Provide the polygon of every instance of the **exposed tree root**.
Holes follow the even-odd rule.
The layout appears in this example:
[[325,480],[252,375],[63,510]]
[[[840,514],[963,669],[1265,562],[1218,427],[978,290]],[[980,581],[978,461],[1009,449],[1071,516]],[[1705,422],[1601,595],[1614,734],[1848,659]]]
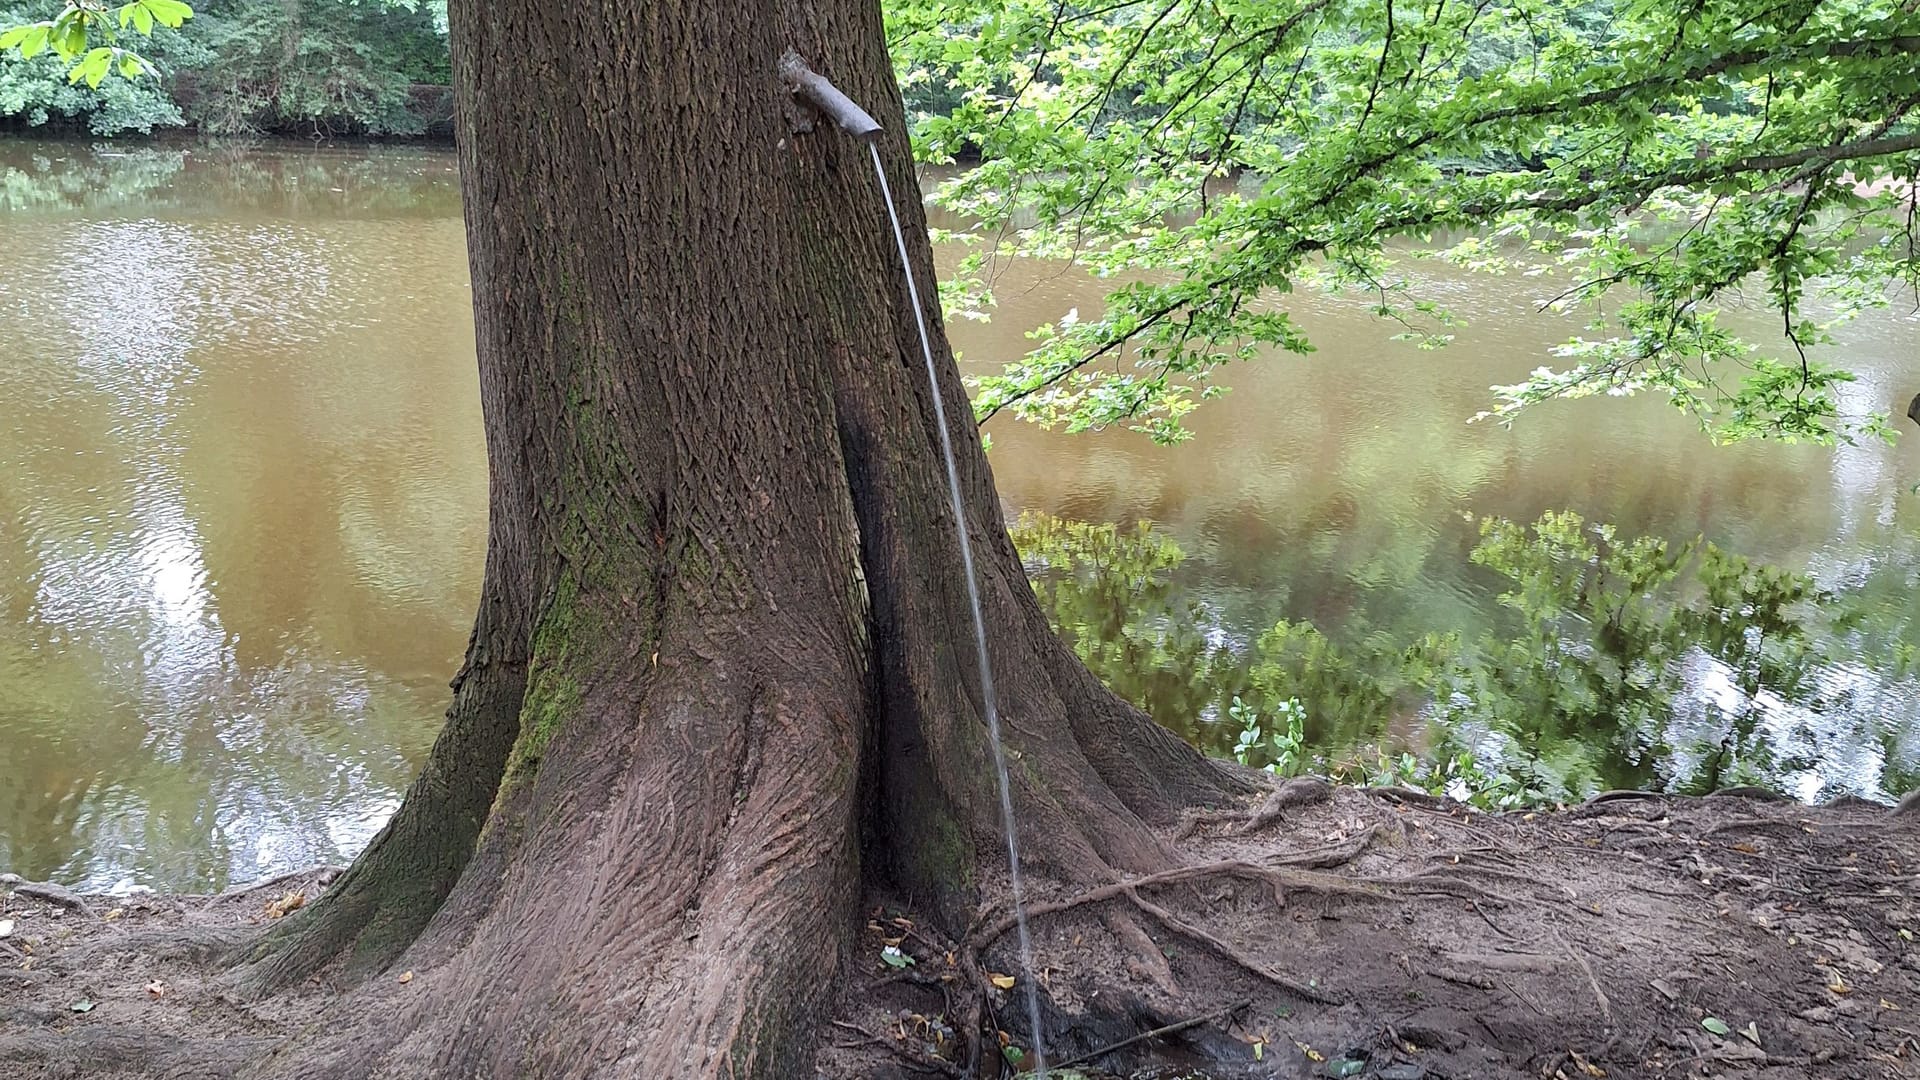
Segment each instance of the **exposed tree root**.
[[13,873],[0,874],[0,886],[9,887],[14,895],[26,899],[39,900],[57,905],[82,915],[91,916],[93,911],[80,896],[57,884],[27,881]]
[[1055,1063],[1054,1068],[1063,1069],[1097,1060],[1137,1044],[1179,1033],[1206,1023],[1230,1017],[1245,1010],[1251,1005],[1251,1001],[1241,1001],[1227,1007],[1161,1026],[1135,1035],[1090,1052]]
[[[1043,1043],[1055,1067],[1125,1075],[1157,1067],[1226,1080],[1329,1073],[1333,1063],[1365,1061],[1361,1076],[1489,1076],[1591,1075],[1581,1061],[1619,1077],[1738,1072],[1755,1080],[1893,1080],[1907,1076],[1916,1045],[1904,1021],[1920,989],[1903,929],[1920,929],[1920,905],[1895,867],[1920,866],[1920,837],[1905,829],[1862,835],[1871,807],[1832,811],[1729,800],[1669,800],[1673,821],[1627,852],[1616,826],[1644,812],[1644,802],[1612,799],[1610,814],[1476,817],[1481,837],[1415,828],[1410,845],[1397,845],[1374,797],[1347,790],[1289,816],[1284,833],[1248,839],[1217,829],[1184,848],[1195,864],[1053,896],[1034,906]],[[258,1003],[234,1004],[209,957],[237,933],[258,932],[260,891],[205,905],[167,897],[114,898],[120,918],[82,918],[52,901],[16,896],[5,914],[18,925],[0,955],[0,1076],[58,1080],[221,1080],[242,1075],[338,999],[334,987],[312,980]],[[838,1026],[820,1025],[818,1076],[835,1080],[917,1075],[978,1080],[1004,1075],[1003,1045],[1033,1046],[1018,999],[989,973],[1028,974],[981,958],[1011,923],[998,907],[956,942],[923,912],[876,893],[869,901],[892,912],[875,917],[847,975]],[[1814,824],[1815,828],[1749,831],[1757,855],[1694,838],[1714,826],[1757,817]],[[1744,889],[1726,867],[1765,858],[1769,876]],[[404,987],[383,979],[396,1006],[436,978],[426,969]],[[353,1030],[372,1040],[387,1032],[391,1014],[375,1009]],[[917,962],[901,971],[883,965],[877,954],[895,942]],[[1535,886],[1497,897],[1481,881],[1526,879]],[[1699,873],[1713,881],[1715,917],[1703,917]],[[1725,1038],[1701,1027],[1702,1016],[1718,1016],[1736,1031]],[[1750,1020],[1761,1035],[1758,1047],[1739,1033]],[[425,1066],[393,1075],[440,1076]]]
[[[1164,871],[1102,886],[1063,899],[1028,905],[1024,913],[1029,920],[1087,905],[1125,896],[1140,888],[1193,881],[1209,877],[1230,876],[1267,883],[1273,888],[1276,903],[1284,906],[1286,889],[1292,889],[1379,899],[1390,898],[1389,894],[1367,887],[1372,883],[1257,864],[1239,860],[1223,860]],[[968,946],[977,952],[1014,929],[1019,920],[1010,913],[969,936]]]
[[332,864],[317,864],[312,866],[278,875],[229,890],[211,899],[209,903],[249,896],[261,892],[275,889],[298,882],[311,884],[316,887],[325,887],[345,871],[345,867]]
[[[0,1044],[0,1075],[86,1078],[107,1075],[143,1075],[165,1080],[220,1080],[237,1075],[249,1062],[270,1051],[280,1040],[269,1038],[186,1038],[122,1028],[95,1028],[64,1031],[54,1029],[50,1022],[38,1030],[11,1030]],[[9,1061],[24,1067],[19,1073],[8,1066]],[[23,1071],[30,1064],[34,1073]]]
[[1378,833],[1378,826],[1369,826],[1348,841],[1320,848],[1310,849],[1301,853],[1269,860],[1268,865],[1276,867],[1289,867],[1305,869],[1332,869],[1348,864],[1361,855],[1372,843]]
[[1340,999],[1330,996],[1314,987],[1276,972],[1255,958],[1213,934],[1181,919],[1169,911],[1140,896],[1136,890],[1129,888],[1125,894],[1129,900],[1173,931],[1201,943],[1241,968],[1303,1000],[1328,1005],[1341,1004]]
[[1177,981],[1163,953],[1129,911],[1111,910],[1104,914],[1103,921],[1126,951],[1127,958],[1124,963],[1129,973],[1148,982],[1169,998],[1178,999],[1181,995]]
[[1240,835],[1248,835],[1280,821],[1287,810],[1323,802],[1332,797],[1333,787],[1327,781],[1312,777],[1294,777],[1283,782],[1252,810],[1222,810],[1197,812],[1187,815],[1174,835],[1174,840],[1185,840],[1205,826],[1229,823],[1237,824],[1235,832]]

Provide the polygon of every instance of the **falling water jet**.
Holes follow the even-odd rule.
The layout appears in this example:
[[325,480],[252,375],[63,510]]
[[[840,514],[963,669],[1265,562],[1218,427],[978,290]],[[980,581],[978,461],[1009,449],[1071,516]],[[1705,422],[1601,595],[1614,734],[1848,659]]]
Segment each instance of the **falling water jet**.
[[1011,900],[1015,916],[1019,955],[1024,974],[1026,1009],[1030,1026],[1035,1077],[1045,1080],[1046,1070],[1035,969],[1025,909],[1019,852],[1009,774],[1001,738],[1001,727],[968,524],[951,436],[925,315],[899,217],[877,144],[881,125],[823,77],[812,71],[791,49],[780,58],[779,73],[797,95],[804,97],[849,134],[867,143],[892,228],[922,348],[945,467],[973,625],[979,675],[1009,860]]

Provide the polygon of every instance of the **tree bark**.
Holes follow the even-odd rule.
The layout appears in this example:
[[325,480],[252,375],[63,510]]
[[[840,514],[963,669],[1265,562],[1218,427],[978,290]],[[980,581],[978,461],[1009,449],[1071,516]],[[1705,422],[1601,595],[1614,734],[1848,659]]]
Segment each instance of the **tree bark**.
[[[957,936],[1004,875],[1004,846],[953,522],[915,324],[866,148],[810,117],[780,83],[777,59],[791,47],[887,126],[880,147],[896,192],[915,193],[900,101],[872,0],[539,4],[456,2],[451,17],[462,171],[493,495],[486,597],[448,728],[401,811],[333,892],[250,953],[249,982],[268,988],[340,959],[349,975],[403,968],[414,976],[366,980],[324,1021],[256,1070],[262,1076],[811,1076],[806,1047],[854,929],[861,886],[884,882],[928,908]],[[1068,883],[1172,865],[1154,826],[1236,789],[1236,781],[1104,689],[1049,631],[1012,548],[977,435],[962,419],[953,432],[978,562],[1024,852],[1035,874]],[[936,295],[923,214],[913,198],[900,207],[923,297]],[[971,415],[944,338],[934,342],[948,414]]]

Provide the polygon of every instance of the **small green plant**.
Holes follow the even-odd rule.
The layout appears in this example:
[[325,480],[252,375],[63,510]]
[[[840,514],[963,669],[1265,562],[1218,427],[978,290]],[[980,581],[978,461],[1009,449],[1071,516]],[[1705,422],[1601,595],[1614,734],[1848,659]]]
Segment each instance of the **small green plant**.
[[1339,781],[1378,787],[1402,787],[1452,799],[1485,811],[1501,811],[1550,805],[1554,800],[1543,784],[1505,769],[1490,769],[1464,748],[1429,762],[1404,751],[1396,756],[1377,754],[1371,764],[1363,759],[1342,764],[1333,771]]
[[1255,757],[1268,757],[1267,761],[1257,766],[1274,775],[1291,776],[1299,774],[1305,765],[1307,741],[1305,732],[1306,710],[1297,698],[1288,698],[1276,707],[1275,725],[1284,724],[1284,731],[1276,730],[1267,737],[1258,712],[1236,695],[1229,706],[1228,715],[1242,727],[1234,749],[1235,759],[1244,765],[1254,765]]

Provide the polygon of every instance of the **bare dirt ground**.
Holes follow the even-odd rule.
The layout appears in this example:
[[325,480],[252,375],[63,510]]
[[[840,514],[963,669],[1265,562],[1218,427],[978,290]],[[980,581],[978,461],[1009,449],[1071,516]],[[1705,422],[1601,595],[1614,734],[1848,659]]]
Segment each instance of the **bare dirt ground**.
[[[1078,891],[1043,887],[1030,897],[1051,1075],[1063,1077],[1377,1077],[1386,1080],[1621,1077],[1920,1078],[1920,819],[1861,802],[1820,808],[1730,795],[1691,800],[1620,792],[1566,812],[1487,816],[1410,792],[1335,788],[1293,780],[1247,812],[1191,822],[1177,838],[1187,869]],[[308,1023],[336,991],[323,980],[260,1003],[233,999],[211,957],[332,879],[324,869],[227,896],[79,897],[13,880],[0,923],[0,1077],[226,1077]],[[960,941],[944,939],[895,898],[874,895],[817,1062],[821,1078],[996,1075],[1023,1051],[1024,1008],[1004,902]]]

